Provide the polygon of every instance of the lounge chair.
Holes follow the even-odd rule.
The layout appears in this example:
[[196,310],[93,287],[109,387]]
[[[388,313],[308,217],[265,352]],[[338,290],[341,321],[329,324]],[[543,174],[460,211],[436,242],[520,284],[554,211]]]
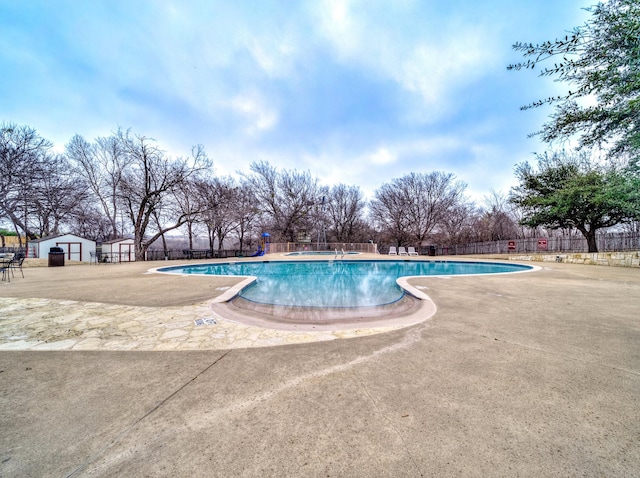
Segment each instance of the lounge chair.
[[409,257],[410,256],[415,255],[417,256],[418,254],[415,249],[414,247],[410,246],[407,249]]
[[400,246],[398,249],[398,255],[407,255],[407,252],[404,246]]
[[395,246],[390,246],[388,255],[397,255],[397,251]]

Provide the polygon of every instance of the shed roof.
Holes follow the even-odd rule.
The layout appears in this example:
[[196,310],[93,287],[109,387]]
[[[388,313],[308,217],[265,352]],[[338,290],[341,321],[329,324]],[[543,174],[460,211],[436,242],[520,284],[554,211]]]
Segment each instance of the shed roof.
[[104,241],[103,240],[102,244],[112,244],[124,241],[133,241],[133,239],[131,238],[117,238],[119,239],[115,239]]
[[[30,243],[38,243],[53,239],[64,236],[69,234],[55,234],[57,235],[52,235],[43,237],[36,239],[31,239],[27,241]],[[78,237],[80,236],[75,236]]]

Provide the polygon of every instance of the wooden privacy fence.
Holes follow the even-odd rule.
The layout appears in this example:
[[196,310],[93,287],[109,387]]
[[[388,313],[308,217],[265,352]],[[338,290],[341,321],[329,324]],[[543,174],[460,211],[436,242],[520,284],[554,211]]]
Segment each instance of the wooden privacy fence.
[[[535,238],[525,238],[509,240],[473,243],[461,245],[439,246],[435,247],[437,255],[499,254],[510,253],[557,252],[588,252],[587,240],[581,236],[540,237]],[[640,233],[607,233],[597,235],[598,252],[630,251],[640,250]]]

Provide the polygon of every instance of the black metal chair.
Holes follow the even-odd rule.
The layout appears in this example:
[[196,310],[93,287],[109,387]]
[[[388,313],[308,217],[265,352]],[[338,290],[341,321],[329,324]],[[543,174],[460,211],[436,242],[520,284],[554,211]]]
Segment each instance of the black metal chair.
[[23,263],[25,259],[25,254],[21,253],[17,253],[14,257],[9,263],[9,269],[10,269],[13,276],[15,277],[14,272],[15,269],[19,269],[23,279],[24,277],[23,267]]
[[0,272],[2,272],[2,281],[6,281],[10,282],[11,265],[13,261],[13,258],[9,259],[7,258],[4,258],[0,259]]

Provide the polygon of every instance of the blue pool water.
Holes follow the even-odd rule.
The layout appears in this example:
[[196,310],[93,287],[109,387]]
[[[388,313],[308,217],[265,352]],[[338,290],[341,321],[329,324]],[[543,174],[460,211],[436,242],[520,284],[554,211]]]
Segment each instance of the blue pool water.
[[397,278],[407,276],[490,274],[516,272],[533,269],[529,266],[497,263],[444,261],[439,262],[394,260],[376,261],[341,261],[276,261],[203,264],[167,267],[159,269],[160,272],[183,274],[244,276],[256,276],[258,280],[240,293],[241,297],[257,303],[303,307],[362,307],[386,305],[400,300],[405,293],[396,283]]

